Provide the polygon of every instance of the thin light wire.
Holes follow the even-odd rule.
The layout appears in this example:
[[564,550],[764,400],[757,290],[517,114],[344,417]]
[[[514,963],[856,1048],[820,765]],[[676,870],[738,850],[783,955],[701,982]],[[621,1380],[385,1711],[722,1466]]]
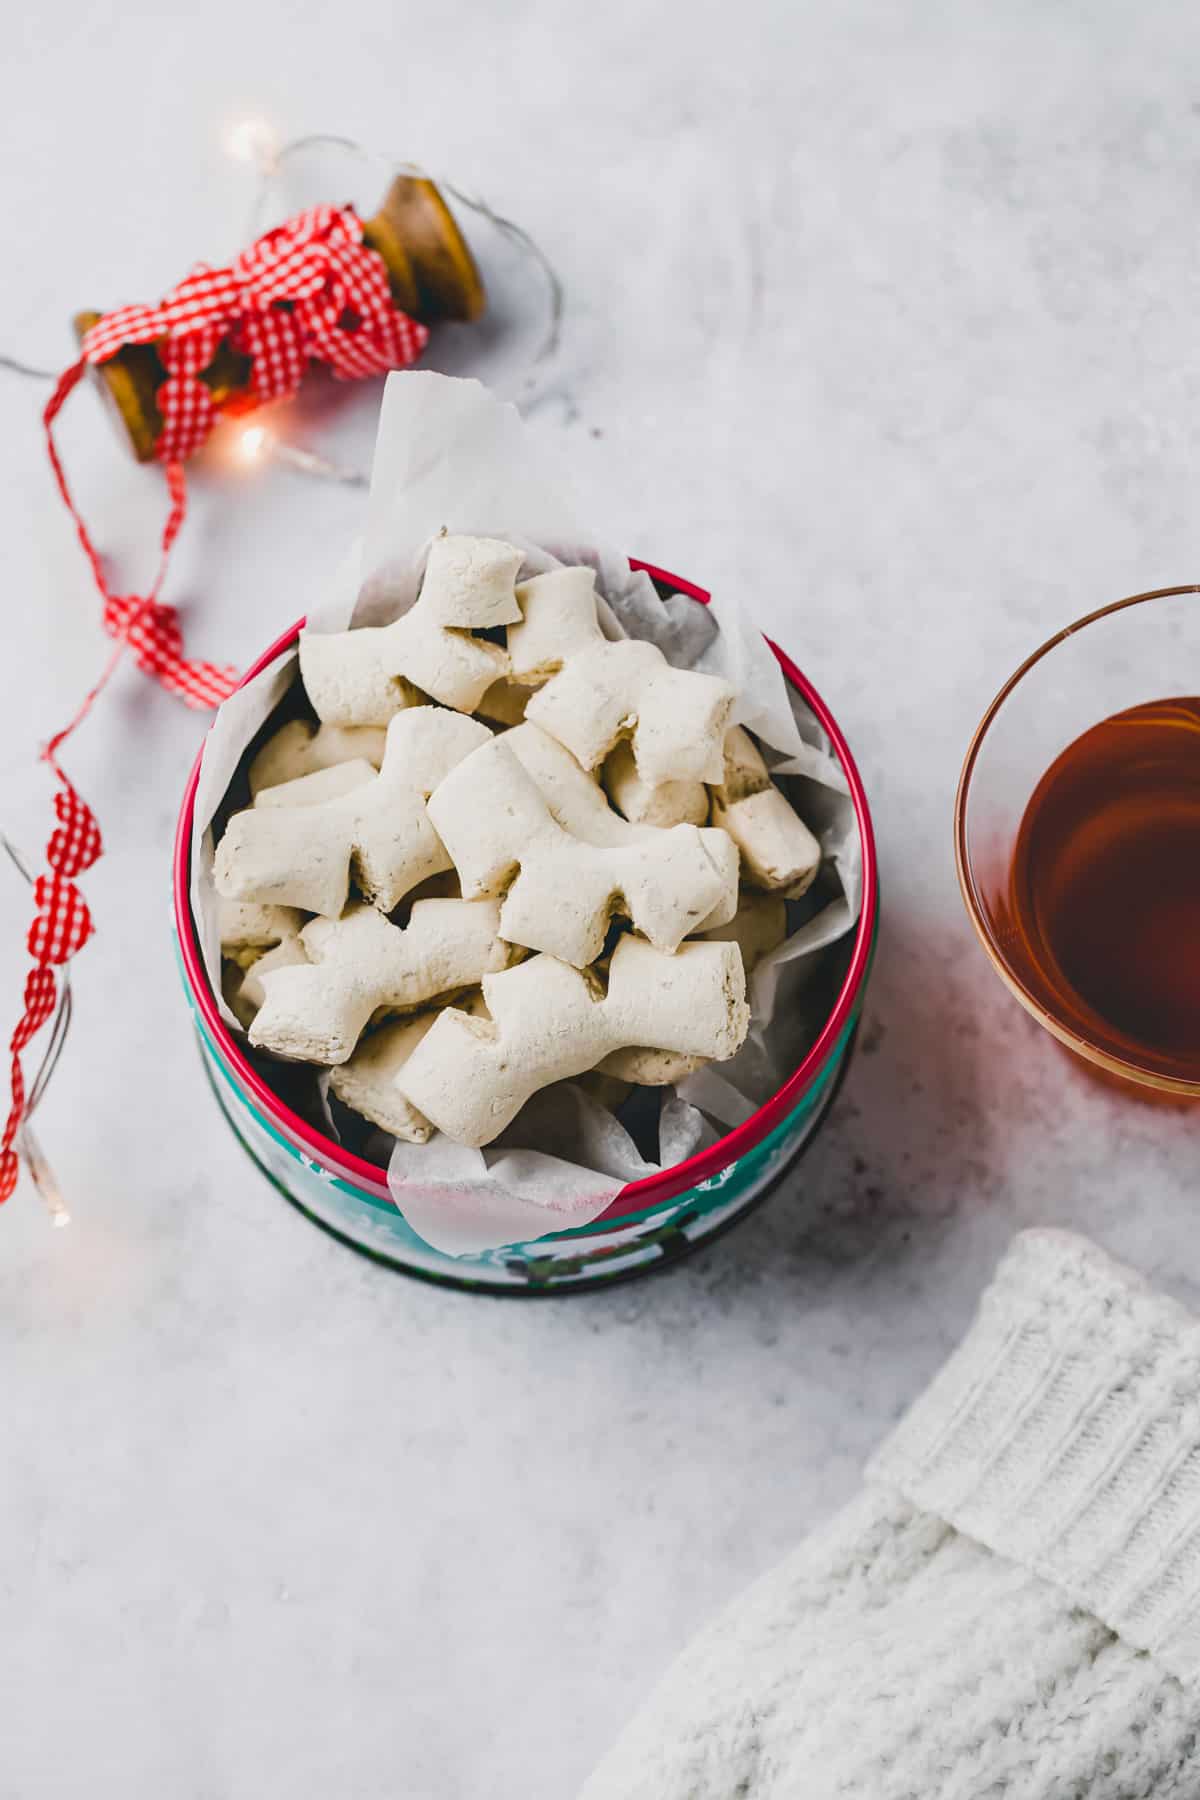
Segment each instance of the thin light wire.
[[64,970],[62,981],[60,1002],[55,1014],[50,1038],[40,1066],[31,1088],[27,1106],[27,1116],[34,1111],[40,1102],[65,1046],[65,1041],[73,1016],[73,994]]
[[264,443],[264,453],[300,473],[350,487],[364,489],[369,487],[371,478],[365,473],[335,462],[311,451],[303,449],[269,433]]
[[532,257],[539,267],[546,281],[550,302],[550,313],[547,331],[531,365],[536,367],[550,359],[559,347],[565,303],[565,289],[562,281],[550,260],[532,235],[515,222],[498,213],[480,198],[470,196],[443,177],[436,183],[462,205],[488,219],[493,226]]
[[504,236],[535,262],[545,280],[549,301],[549,321],[545,335],[530,364],[534,369],[549,359],[558,349],[565,304],[565,287],[550,259],[530,233],[477,196],[470,195],[444,175],[432,173],[410,160],[371,149],[357,141],[338,134],[314,133],[296,137],[283,145],[265,150],[259,160],[259,185],[250,216],[250,235],[260,235],[267,199],[284,164],[300,153],[321,148],[342,150],[365,163],[381,167],[391,176],[403,175],[431,181],[467,209],[488,220]]
[[56,380],[59,372],[43,369],[27,363],[17,358],[0,352],[0,366],[25,377],[48,381]]
[[14,865],[28,884],[33,885],[34,878],[19,852],[6,834],[0,831],[0,843]]

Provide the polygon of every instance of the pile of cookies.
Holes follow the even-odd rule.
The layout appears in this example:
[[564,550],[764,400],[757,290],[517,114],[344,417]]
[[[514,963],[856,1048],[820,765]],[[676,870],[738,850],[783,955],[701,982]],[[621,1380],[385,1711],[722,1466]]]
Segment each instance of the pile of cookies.
[[521,581],[522,552],[501,540],[442,534],[431,547],[419,598],[407,613],[385,627],[300,636],[300,673],[313,719],[292,719],[269,738],[248,766],[251,805],[230,815],[216,849],[225,997],[256,1048],[331,1070],[330,1089],[343,1104],[394,1135],[420,1144],[437,1128],[459,1143],[482,1147],[503,1132],[531,1096],[554,1082],[580,1078],[603,1103],[620,1104],[633,1084],[670,1085],[704,1062],[734,1056],[748,1032],[747,972],[786,935],[786,900],[805,893],[820,866],[820,846],[773,781],[751,736],[729,723],[736,694],[720,677],[673,667],[654,643],[603,635],[592,569],[568,566]]

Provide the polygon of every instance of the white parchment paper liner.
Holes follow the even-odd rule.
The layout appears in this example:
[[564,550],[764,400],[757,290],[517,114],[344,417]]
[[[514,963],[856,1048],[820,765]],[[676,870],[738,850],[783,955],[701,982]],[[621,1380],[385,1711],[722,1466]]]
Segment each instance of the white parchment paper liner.
[[[605,631],[656,641],[673,664],[725,675],[739,691],[733,718],[756,733],[783,787],[819,838],[842,891],[760,963],[751,982],[752,1027],[746,1044],[731,1062],[706,1066],[663,1097],[658,1162],[647,1162],[620,1121],[573,1085],[561,1084],[535,1097],[501,1138],[481,1151],[460,1146],[436,1133],[427,1145],[394,1144],[388,1170],[390,1190],[410,1226],[434,1248],[451,1255],[472,1254],[587,1224],[600,1215],[625,1184],[680,1162],[750,1116],[790,1075],[821,1028],[827,1003],[811,1003],[823,954],[856,923],[861,907],[861,855],[856,821],[840,765],[810,709],[789,689],[743,598],[727,593],[706,607],[679,596],[662,603],[645,573],[632,571],[623,552],[596,546],[559,466],[515,412],[476,382],[411,371],[389,376],[383,401],[364,544],[348,554],[329,593],[308,610],[309,630],[340,631],[352,625],[387,623],[416,599],[430,541],[440,530],[497,536],[526,550],[526,575],[564,563],[589,563],[608,608]],[[294,682],[298,659],[294,650],[239,691],[220,710],[207,740],[196,797],[192,853],[192,901],[206,972],[220,1000],[218,900],[212,882],[212,822],[250,741]],[[221,1002],[230,1030],[241,1029]]]

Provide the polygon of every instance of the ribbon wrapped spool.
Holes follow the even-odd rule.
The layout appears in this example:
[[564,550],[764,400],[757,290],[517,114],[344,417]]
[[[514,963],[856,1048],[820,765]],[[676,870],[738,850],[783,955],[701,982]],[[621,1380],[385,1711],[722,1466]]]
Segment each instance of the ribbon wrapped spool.
[[[436,185],[425,177],[396,176],[377,213],[362,223],[362,242],[383,258],[394,303],[399,310],[424,324],[440,321],[473,321],[486,309],[486,291],[475,260],[458,225]],[[156,343],[127,344],[95,369],[119,416],[134,456],[143,463],[159,456],[164,424],[157,397],[169,373]],[[252,387],[252,359],[223,338],[208,364],[197,373],[217,411],[228,416],[251,410],[259,403]],[[102,316],[87,310],[75,316],[74,327],[81,341]]]

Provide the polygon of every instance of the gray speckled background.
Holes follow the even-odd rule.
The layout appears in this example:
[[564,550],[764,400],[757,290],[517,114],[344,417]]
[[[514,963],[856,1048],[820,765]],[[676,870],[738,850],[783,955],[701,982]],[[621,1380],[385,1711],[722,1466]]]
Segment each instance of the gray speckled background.
[[[1179,4],[704,4],[362,1],[338,15],[279,5],[106,13],[54,0],[15,26],[1,72],[8,250],[0,339],[29,358],[65,361],[71,310],[156,295],[197,256],[227,254],[243,236],[249,179],[220,152],[221,129],[250,110],[289,131],[339,129],[449,170],[524,219],[562,267],[571,298],[563,361],[533,416],[576,466],[600,527],[646,557],[712,584],[742,584],[836,708],[865,773],[881,837],[885,923],[859,1062],[818,1145],[765,1211],[668,1279],[533,1308],[429,1291],[360,1262],[282,1205],[227,1136],[203,1083],[171,964],[166,873],[173,816],[201,723],[127,672],[68,757],[107,828],[108,855],[87,880],[101,935],[77,965],[79,1019],[43,1122],[76,1222],[55,1234],[25,1190],[0,1219],[0,1578],[6,1641],[0,1795],[566,1800],[647,1683],[700,1620],[853,1490],[864,1457],[954,1342],[1009,1235],[1032,1221],[1082,1228],[1185,1298],[1200,1302],[1195,1121],[1097,1089],[1008,1001],[972,942],[956,893],[949,832],[953,782],[974,721],[1009,668],[1064,619],[1128,591],[1195,578],[1200,319],[1200,22]],[[5,827],[36,848],[49,804],[31,755],[98,668],[97,604],[40,454],[37,391],[6,379],[2,458],[6,605],[0,729]],[[208,467],[170,579],[199,653],[245,660],[298,613],[358,522],[363,499],[274,469],[236,480]],[[160,488],[122,463],[94,406],[79,400],[62,434],[80,492],[130,583],[147,565]],[[363,390],[309,420],[324,446],[365,462],[378,396]],[[3,991],[16,998],[25,901],[14,880],[4,889]]]

